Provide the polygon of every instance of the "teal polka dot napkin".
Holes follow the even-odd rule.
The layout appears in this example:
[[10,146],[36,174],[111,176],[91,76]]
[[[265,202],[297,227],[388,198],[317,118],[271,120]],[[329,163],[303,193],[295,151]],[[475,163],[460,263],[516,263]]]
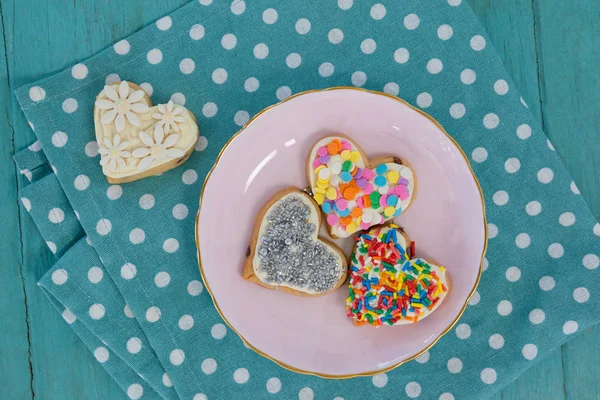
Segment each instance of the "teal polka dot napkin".
[[[47,79],[18,89],[17,95],[27,119],[32,123],[40,145],[71,207],[93,248],[80,239],[74,244],[67,241],[63,257],[40,283],[74,328],[132,399],[160,397],[191,400],[244,398],[355,399],[370,398],[479,399],[492,393],[579,331],[599,321],[600,309],[600,229],[560,160],[504,70],[487,37],[464,0],[339,1],[197,0],[89,59]],[[434,116],[468,153],[485,195],[490,239],[481,283],[459,323],[433,348],[411,363],[375,376],[334,381],[290,372],[253,352],[222,322],[201,282],[196,261],[194,221],[201,184],[223,145],[250,117],[269,105],[300,91],[343,85],[353,85],[397,95]],[[173,100],[195,113],[202,131],[193,155],[184,165],[159,176],[123,185],[110,185],[102,175],[92,117],[94,99],[106,83],[122,79],[139,83],[156,104]],[[49,242],[59,217],[33,213],[37,200],[45,211],[61,207],[38,182],[31,183],[32,216]]]

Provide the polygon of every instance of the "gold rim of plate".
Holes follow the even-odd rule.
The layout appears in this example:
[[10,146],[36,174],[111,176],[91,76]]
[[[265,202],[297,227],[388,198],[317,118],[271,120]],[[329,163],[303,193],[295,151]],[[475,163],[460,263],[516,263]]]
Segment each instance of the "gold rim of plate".
[[458,148],[472,175],[480,195],[483,214],[484,232],[484,244],[479,266],[478,274],[474,285],[465,302],[457,316],[442,332],[437,338],[419,352],[408,358],[388,367],[377,370],[347,375],[332,375],[299,369],[273,358],[248,342],[230,323],[220,309],[207,281],[202,267],[198,229],[200,213],[200,205],[196,216],[195,231],[195,237],[199,269],[204,283],[218,313],[226,323],[242,340],[246,345],[260,355],[293,372],[311,375],[329,379],[347,379],[357,377],[371,376],[389,371],[398,367],[403,364],[413,360],[423,354],[431,348],[448,332],[454,327],[465,311],[469,301],[475,292],[481,279],[483,265],[488,243],[488,232],[483,193],[479,182],[466,155],[461,147],[432,116],[414,107],[402,99],[386,93],[348,86],[338,86],[329,88],[304,91],[291,96],[262,110],[252,118],[234,135],[228,141],[220,152],[205,179],[201,190],[199,204],[201,205],[206,185],[213,171],[218,164],[222,156],[234,139],[240,135],[252,122],[270,110],[297,97],[312,93],[337,90],[351,90],[369,93],[390,98],[406,106],[424,116],[439,128],[454,144]]

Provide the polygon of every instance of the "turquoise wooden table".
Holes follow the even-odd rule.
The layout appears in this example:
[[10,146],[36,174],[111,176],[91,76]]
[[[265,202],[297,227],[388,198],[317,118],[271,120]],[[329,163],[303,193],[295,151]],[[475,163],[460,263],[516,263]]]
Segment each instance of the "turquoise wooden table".
[[[31,143],[34,138],[12,94],[17,87],[60,70],[99,51],[119,39],[184,4],[189,0],[93,0],[68,2],[61,0],[0,0],[0,25],[2,29],[0,80],[0,216],[3,225],[0,246],[0,379],[3,399],[122,399],[127,398],[79,340],[35,284],[54,261],[30,218],[19,205],[16,192],[23,183],[23,177],[16,171],[11,158],[14,152]],[[560,154],[596,217],[600,216],[600,101],[600,0],[469,0],[486,29],[522,94]],[[494,399],[600,399],[600,326],[580,334],[495,395]]]

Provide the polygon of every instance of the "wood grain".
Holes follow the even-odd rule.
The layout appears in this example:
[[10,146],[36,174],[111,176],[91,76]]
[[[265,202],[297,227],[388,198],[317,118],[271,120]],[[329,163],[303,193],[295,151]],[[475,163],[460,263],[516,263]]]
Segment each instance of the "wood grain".
[[[0,381],[11,383],[3,386],[2,398],[13,399],[51,398],[56,399],[123,399],[127,398],[89,353],[36,286],[36,282],[54,261],[27,214],[18,203],[17,190],[24,182],[12,163],[11,155],[32,142],[34,138],[11,92],[21,85],[47,76],[94,54],[125,36],[177,8],[189,0],[94,0],[69,2],[52,0],[0,0],[0,25],[4,39],[0,46],[0,188],[0,216],[4,223],[0,245],[0,316],[0,335],[5,341],[0,348]],[[540,120],[596,217],[600,217],[600,181],[596,167],[600,164],[600,53],[600,2],[595,0],[468,0],[482,22],[514,81],[534,115]],[[493,399],[594,399],[600,391],[600,328],[596,327],[583,333],[532,368],[496,395]]]

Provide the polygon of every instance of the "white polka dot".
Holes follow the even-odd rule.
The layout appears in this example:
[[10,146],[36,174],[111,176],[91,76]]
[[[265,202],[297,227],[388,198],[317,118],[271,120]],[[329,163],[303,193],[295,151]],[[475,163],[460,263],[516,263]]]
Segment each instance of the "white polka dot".
[[[447,392],[446,392],[441,395],[440,394],[439,400],[455,400],[455,398],[451,393]],[[448,0],[451,1],[453,0]]]
[[570,187],[571,191],[575,194],[580,194],[580,192],[578,188],[575,183],[575,182],[572,181],[570,185]]
[[456,332],[456,336],[460,339],[468,339],[471,335],[471,329],[469,325],[465,323],[458,325],[455,331]]
[[130,50],[130,45],[128,41],[126,40],[122,40],[114,44],[113,48],[115,52],[116,53],[120,55],[126,55]]
[[161,315],[161,312],[159,308],[155,306],[151,306],[151,307],[147,309],[146,314],[145,316],[147,321],[152,323],[156,322],[160,319]]
[[142,347],[142,343],[140,339],[136,337],[133,337],[128,340],[126,345],[127,349],[128,352],[132,354],[138,354]]
[[247,382],[249,379],[249,373],[247,369],[245,368],[238,368],[234,373],[234,381],[239,384],[243,384]]
[[194,325],[194,320],[192,316],[188,314],[184,315],[179,319],[178,324],[179,328],[185,331],[191,329]]
[[523,249],[529,247],[530,243],[531,243],[531,239],[529,235],[525,233],[518,234],[515,240],[515,243],[517,247]]
[[397,63],[402,64],[406,63],[409,59],[410,55],[409,51],[405,48],[398,48],[394,53],[394,59]]
[[236,47],[237,43],[237,38],[234,34],[228,33],[223,36],[221,40],[222,47],[227,50],[230,50]]
[[89,315],[92,319],[97,320],[98,320],[104,317],[105,313],[105,307],[101,304],[97,303],[92,305],[89,309]]
[[188,209],[186,205],[184,204],[178,204],[173,207],[172,212],[173,217],[179,220],[181,220],[185,219],[188,215]]
[[200,24],[196,24],[191,27],[189,34],[191,39],[194,40],[199,40],[203,38],[205,34],[205,28]]
[[431,94],[430,94],[426,92],[419,94],[416,99],[417,105],[422,108],[427,108],[431,106],[433,100]]
[[353,0],[338,0],[338,7],[343,10],[347,10],[351,8],[353,4]]
[[460,76],[461,82],[468,85],[473,84],[476,80],[476,72],[471,69],[466,69],[461,72]]
[[85,146],[85,152],[88,157],[94,157],[98,155],[98,149],[99,147],[97,142],[95,141],[89,141]]
[[49,211],[48,218],[51,223],[57,224],[61,223],[64,219],[65,215],[63,210],[59,208],[53,208]]
[[495,238],[498,234],[498,228],[495,224],[491,223],[488,223],[488,237],[491,239]]
[[416,398],[420,396],[421,392],[421,387],[419,383],[415,382],[410,382],[406,385],[405,390],[406,393],[409,398]]
[[31,203],[29,199],[24,197],[20,199],[23,205],[28,212],[31,210]]
[[538,349],[536,345],[532,344],[527,344],[523,347],[522,352],[522,354],[524,358],[528,360],[532,360],[536,358],[538,351]]
[[474,50],[479,51],[483,50],[486,46],[486,41],[482,36],[478,35],[476,35],[471,39],[470,44],[471,48]]
[[596,236],[600,236],[600,223],[596,223],[593,228],[593,232]]
[[578,324],[576,321],[570,320],[569,319],[563,326],[563,333],[567,335],[575,333],[578,329]]
[[273,24],[277,21],[278,17],[278,13],[275,9],[271,8],[269,8],[264,11],[262,15],[263,22],[267,24]]
[[273,394],[278,393],[281,389],[281,381],[277,378],[271,378],[267,381],[266,386],[266,388],[269,393]]
[[75,315],[67,308],[64,308],[66,309],[62,312],[62,316],[65,321],[69,324],[70,324],[74,323],[77,319]]
[[227,330],[224,324],[220,323],[216,323],[218,324],[213,325],[211,329],[211,336],[215,339],[219,340],[222,339],[226,336]]
[[465,115],[466,111],[464,104],[460,103],[455,103],[450,107],[449,112],[452,118],[458,119],[462,118]]
[[179,243],[176,239],[172,238],[168,238],[170,239],[165,240],[163,244],[163,250],[167,252],[168,253],[172,253],[176,252],[179,248]]
[[178,366],[182,364],[185,358],[185,353],[180,349],[174,349],[170,354],[170,361],[172,365],[177,366]]
[[497,350],[503,347],[505,342],[503,336],[499,334],[494,334],[489,337],[489,338],[488,342],[490,347]]
[[168,374],[165,372],[162,377],[162,382],[165,387],[172,387],[173,385],[171,380]]
[[211,374],[215,372],[217,368],[217,363],[214,359],[210,358],[208,358],[203,361],[201,365],[201,368],[204,373],[208,375]]
[[158,29],[164,31],[170,29],[172,25],[172,21],[171,17],[167,16],[164,17],[156,21],[156,25]]
[[94,352],[94,356],[98,362],[102,363],[106,362],[109,358],[109,354],[108,350],[104,347],[100,347],[96,348]]
[[187,289],[188,293],[193,296],[197,296],[202,293],[203,289],[203,286],[201,282],[197,280],[194,280],[188,283]]
[[370,16],[375,20],[380,20],[384,18],[386,14],[386,9],[384,5],[379,3],[372,6],[370,12]]
[[516,172],[520,169],[521,165],[520,160],[517,158],[511,158],[507,159],[504,165],[507,172],[512,174]]
[[549,276],[543,276],[539,281],[539,285],[540,289],[544,291],[548,291],[552,290],[555,286],[555,281],[553,277]]
[[415,14],[408,14],[404,19],[404,25],[407,29],[412,30],[416,29],[419,25],[420,21],[419,17]]
[[290,53],[286,58],[286,63],[288,67],[294,69],[300,66],[302,61],[301,56],[297,53]]
[[510,314],[511,313],[513,308],[511,302],[507,300],[503,300],[498,304],[497,309],[498,313],[502,316],[506,316]]
[[584,256],[582,262],[584,267],[591,270],[598,268],[600,264],[600,259],[597,255],[593,254],[586,254],[588,255]]
[[353,73],[351,77],[351,81],[353,85],[359,87],[363,86],[366,82],[367,81],[367,77],[365,73],[361,71],[357,71]]
[[333,44],[340,44],[344,37],[344,35],[343,31],[338,28],[333,28],[335,29],[330,30],[328,34],[328,40]]
[[140,86],[148,96],[152,96],[154,90],[151,84],[146,82],[140,84]]
[[147,55],[147,59],[149,63],[155,65],[161,62],[163,58],[163,54],[162,54],[161,50],[155,48],[155,49],[150,50]]
[[548,146],[550,150],[555,151],[555,149],[553,145],[552,144],[548,138],[547,142],[547,146]]
[[497,374],[495,370],[491,368],[485,368],[481,373],[481,379],[484,383],[489,384],[494,384],[497,378]]
[[190,169],[185,171],[182,175],[182,180],[184,184],[189,185],[194,184],[197,180],[198,179],[198,175],[196,171],[192,169]]
[[129,235],[129,239],[132,244],[141,244],[145,239],[145,232],[140,228],[136,228],[131,231]]
[[462,0],[448,0],[448,4],[452,6],[459,6],[462,2]]
[[494,91],[499,95],[504,95],[508,92],[509,88],[508,84],[505,80],[501,79],[497,80],[494,84]]
[[360,46],[361,50],[364,54],[372,54],[376,49],[376,43],[373,39],[369,38],[362,41]]
[[447,368],[449,372],[455,374],[460,373],[463,367],[462,359],[461,361],[460,359],[455,357],[456,358],[451,358],[447,363]]
[[52,282],[57,285],[63,285],[68,279],[68,274],[66,270],[62,269],[58,269],[54,271],[53,272],[51,276]]
[[140,197],[139,201],[139,205],[142,209],[147,210],[151,209],[155,204],[155,199],[153,195],[151,194],[145,194]]
[[432,59],[428,61],[427,65],[427,69],[429,73],[433,74],[437,74],[441,72],[443,68],[443,64],[441,60],[437,59]]
[[291,96],[292,93],[290,88],[287,86],[282,86],[278,88],[276,92],[276,97],[281,101],[285,99],[290,96]]
[[81,191],[85,190],[89,187],[90,183],[90,180],[88,176],[84,175],[79,175],[75,178],[74,182],[74,186],[77,190]]
[[244,110],[239,110],[234,116],[234,121],[238,126],[242,126],[248,122],[250,118],[250,117],[248,112]]
[[543,310],[539,309],[533,309],[529,314],[529,321],[533,324],[537,325],[543,323],[545,320],[545,313]]
[[510,266],[506,271],[505,276],[506,274],[506,279],[511,282],[515,282],[519,280],[521,276],[521,271],[519,268],[515,266]]
[[574,290],[573,295],[574,300],[579,303],[583,303],[587,302],[590,298],[590,294],[588,289],[584,287],[579,287]]
[[108,85],[119,82],[121,80],[118,74],[114,73],[112,73],[108,75],[107,76],[105,79],[105,84]]
[[494,129],[498,126],[499,122],[499,118],[496,114],[492,113],[488,113],[483,119],[483,122],[484,126],[488,129]]
[[199,136],[198,140],[196,142],[194,147],[195,149],[195,151],[201,151],[205,150],[208,145],[208,141],[206,137],[202,136]]
[[541,168],[537,174],[537,177],[540,183],[546,184],[550,183],[553,179],[554,175],[553,171],[549,168]]
[[53,254],[56,254],[57,250],[57,247],[55,243],[50,241],[46,241],[46,244],[50,250]]
[[486,149],[482,147],[477,147],[479,148],[474,149],[472,153],[472,159],[476,162],[480,163],[486,161],[488,157],[488,153]]
[[41,143],[37,139],[34,143],[28,146],[28,149],[33,152],[37,152],[41,150]]
[[205,117],[210,118],[217,114],[218,108],[216,104],[212,102],[208,102],[203,105],[202,112]]
[[246,80],[244,84],[244,87],[247,92],[254,92],[259,88],[260,84],[257,78],[251,77]]
[[208,398],[205,394],[201,393],[196,393],[198,394],[195,394],[192,400],[208,400]]
[[228,74],[226,70],[222,68],[218,68],[213,71],[212,75],[212,79],[214,83],[218,84],[222,84],[227,80],[228,76]]
[[135,383],[135,384],[130,385],[127,390],[127,394],[130,399],[135,400],[140,399],[143,395],[143,387],[139,384]]
[[305,18],[301,18],[296,22],[295,26],[296,32],[303,35],[309,33],[309,32],[311,28],[311,24],[309,20]]
[[482,264],[482,270],[485,271],[487,270],[489,266],[489,262],[487,258],[485,256]]
[[505,191],[501,190],[494,193],[493,198],[494,203],[499,206],[502,206],[508,203],[509,199],[509,194]]
[[430,358],[430,353],[427,351],[415,358],[415,361],[418,363],[423,364],[428,362]]
[[325,62],[320,65],[318,69],[319,75],[323,77],[327,77],[331,76],[334,72],[334,65],[328,62]]
[[521,139],[526,139],[530,137],[532,133],[532,130],[530,126],[526,124],[521,124],[517,129],[517,136]]
[[64,146],[67,142],[68,138],[67,134],[61,131],[58,131],[53,134],[51,139],[52,143],[55,147],[60,148]]
[[103,270],[96,266],[94,266],[88,270],[88,279],[91,283],[96,284],[103,280]]
[[386,84],[385,83],[383,90],[386,93],[396,96],[400,93],[399,92],[400,89],[398,84],[394,82],[390,82]]
[[179,67],[182,73],[187,74],[191,74],[195,69],[195,62],[190,58],[184,58],[180,63]]
[[44,89],[38,86],[33,86],[35,87],[31,87],[29,91],[29,95],[32,101],[37,102],[38,102],[44,99],[46,95],[46,93]]
[[265,59],[269,54],[269,47],[264,43],[259,43],[254,47],[253,52],[254,56],[258,59]]
[[231,6],[231,12],[236,15],[240,15],[245,11],[246,7],[246,3],[242,0],[243,1],[233,0]]
[[439,27],[437,31],[438,37],[442,40],[449,40],[453,35],[453,30],[451,26],[446,24],[444,24]]
[[87,66],[81,63],[74,65],[71,70],[71,72],[72,76],[76,79],[81,80],[86,78],[88,74],[88,70]]
[[468,302],[469,305],[472,306],[476,305],[480,302],[481,298],[481,297],[478,291],[476,291]]
[[305,387],[301,389],[298,394],[298,399],[301,400],[313,400],[314,398],[314,393],[312,389],[308,387]]
[[178,92],[171,95],[170,100],[174,102],[175,104],[179,105],[184,106],[186,102],[186,98],[184,94],[182,93],[178,93]]
[[170,275],[166,272],[160,272],[155,275],[154,282],[157,287],[162,288],[166,287],[170,282]]
[[561,214],[559,218],[559,223],[563,226],[570,226],[574,224],[576,220],[575,216],[573,213],[569,212],[564,212],[566,213]]
[[78,101],[72,98],[67,98],[62,104],[62,109],[65,113],[70,114],[76,111],[78,107]]
[[564,249],[562,245],[558,243],[552,243],[548,248],[548,254],[553,258],[561,258],[564,254]]
[[137,273],[137,269],[135,265],[131,263],[125,263],[121,268],[120,273],[122,278],[127,280],[131,280],[135,277]]
[[134,318],[134,315],[131,309],[128,304],[125,304],[124,309],[124,314],[129,318]]
[[381,374],[374,375],[372,378],[372,382],[374,386],[378,388],[382,388],[386,386],[388,382],[388,377],[385,373],[381,373]]
[[199,3],[204,6],[208,6],[208,5],[212,4],[213,0],[199,0]]
[[542,208],[541,204],[537,201],[531,201],[526,205],[525,210],[526,208],[526,213],[531,216],[535,216],[539,214],[542,210]]

